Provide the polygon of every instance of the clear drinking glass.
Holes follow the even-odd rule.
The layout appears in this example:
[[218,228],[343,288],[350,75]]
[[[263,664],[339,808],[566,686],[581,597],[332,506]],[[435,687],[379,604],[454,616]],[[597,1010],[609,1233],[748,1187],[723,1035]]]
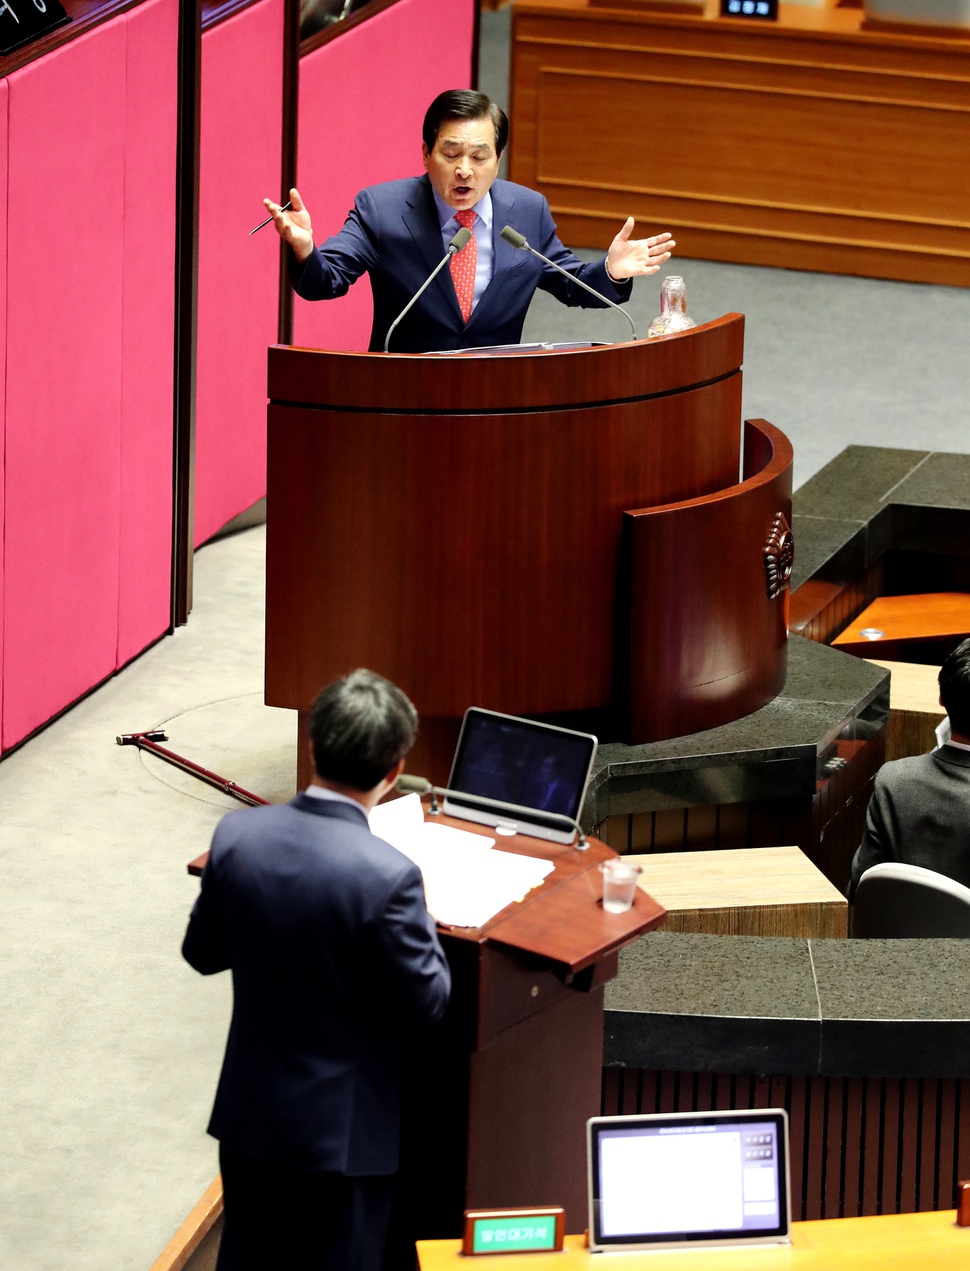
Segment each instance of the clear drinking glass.
[[624,913],[632,908],[637,888],[637,881],[642,871],[639,866],[618,857],[601,863],[599,868],[603,876],[603,908],[606,913]]

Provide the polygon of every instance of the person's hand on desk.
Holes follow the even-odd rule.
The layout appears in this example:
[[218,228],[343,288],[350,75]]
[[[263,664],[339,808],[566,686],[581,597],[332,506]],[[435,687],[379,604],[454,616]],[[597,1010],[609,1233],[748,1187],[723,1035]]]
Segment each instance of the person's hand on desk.
[[623,282],[630,278],[656,273],[662,264],[669,259],[676,244],[669,233],[663,233],[646,239],[632,240],[631,236],[635,222],[633,217],[629,217],[611,244],[606,260],[606,266],[609,277],[615,282]]
[[314,242],[310,216],[297,190],[293,187],[289,192],[291,207],[289,211],[283,211],[280,206],[268,198],[264,199],[264,204],[281,238],[291,247],[297,260],[302,263],[307,260],[314,250]]

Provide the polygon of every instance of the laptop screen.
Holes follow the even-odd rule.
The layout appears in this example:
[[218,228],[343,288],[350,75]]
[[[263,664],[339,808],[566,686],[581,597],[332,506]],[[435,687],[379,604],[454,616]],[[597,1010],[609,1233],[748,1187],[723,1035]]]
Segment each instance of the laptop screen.
[[[542,824],[541,812],[554,812],[575,818],[579,815],[597,744],[595,736],[478,708],[470,708],[465,716],[449,782],[450,789],[536,810],[535,823]],[[463,811],[469,809],[455,796],[449,796],[447,807]]]
[[709,1243],[782,1242],[789,1237],[789,1208],[787,1116],[781,1109],[658,1115],[653,1116],[596,1118],[589,1121],[590,1247],[602,1249]]

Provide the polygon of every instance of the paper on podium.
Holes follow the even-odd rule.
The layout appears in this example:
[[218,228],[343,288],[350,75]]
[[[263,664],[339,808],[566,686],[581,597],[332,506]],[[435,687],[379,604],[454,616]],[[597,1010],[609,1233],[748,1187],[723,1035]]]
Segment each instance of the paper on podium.
[[372,809],[369,817],[371,830],[411,859],[423,873],[428,910],[441,925],[459,927],[480,927],[509,904],[521,899],[554,869],[553,862],[501,851],[493,851],[494,839],[425,820],[419,795],[412,794]]

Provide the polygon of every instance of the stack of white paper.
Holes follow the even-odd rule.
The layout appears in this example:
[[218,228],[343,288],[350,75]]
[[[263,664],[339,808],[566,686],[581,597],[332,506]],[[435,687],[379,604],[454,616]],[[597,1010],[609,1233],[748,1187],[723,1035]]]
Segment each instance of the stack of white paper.
[[371,831],[408,856],[421,870],[424,880],[428,909],[438,922],[447,926],[480,927],[507,905],[522,898],[555,868],[552,862],[493,849],[494,839],[426,821],[419,797],[415,794],[378,806],[370,814]]

